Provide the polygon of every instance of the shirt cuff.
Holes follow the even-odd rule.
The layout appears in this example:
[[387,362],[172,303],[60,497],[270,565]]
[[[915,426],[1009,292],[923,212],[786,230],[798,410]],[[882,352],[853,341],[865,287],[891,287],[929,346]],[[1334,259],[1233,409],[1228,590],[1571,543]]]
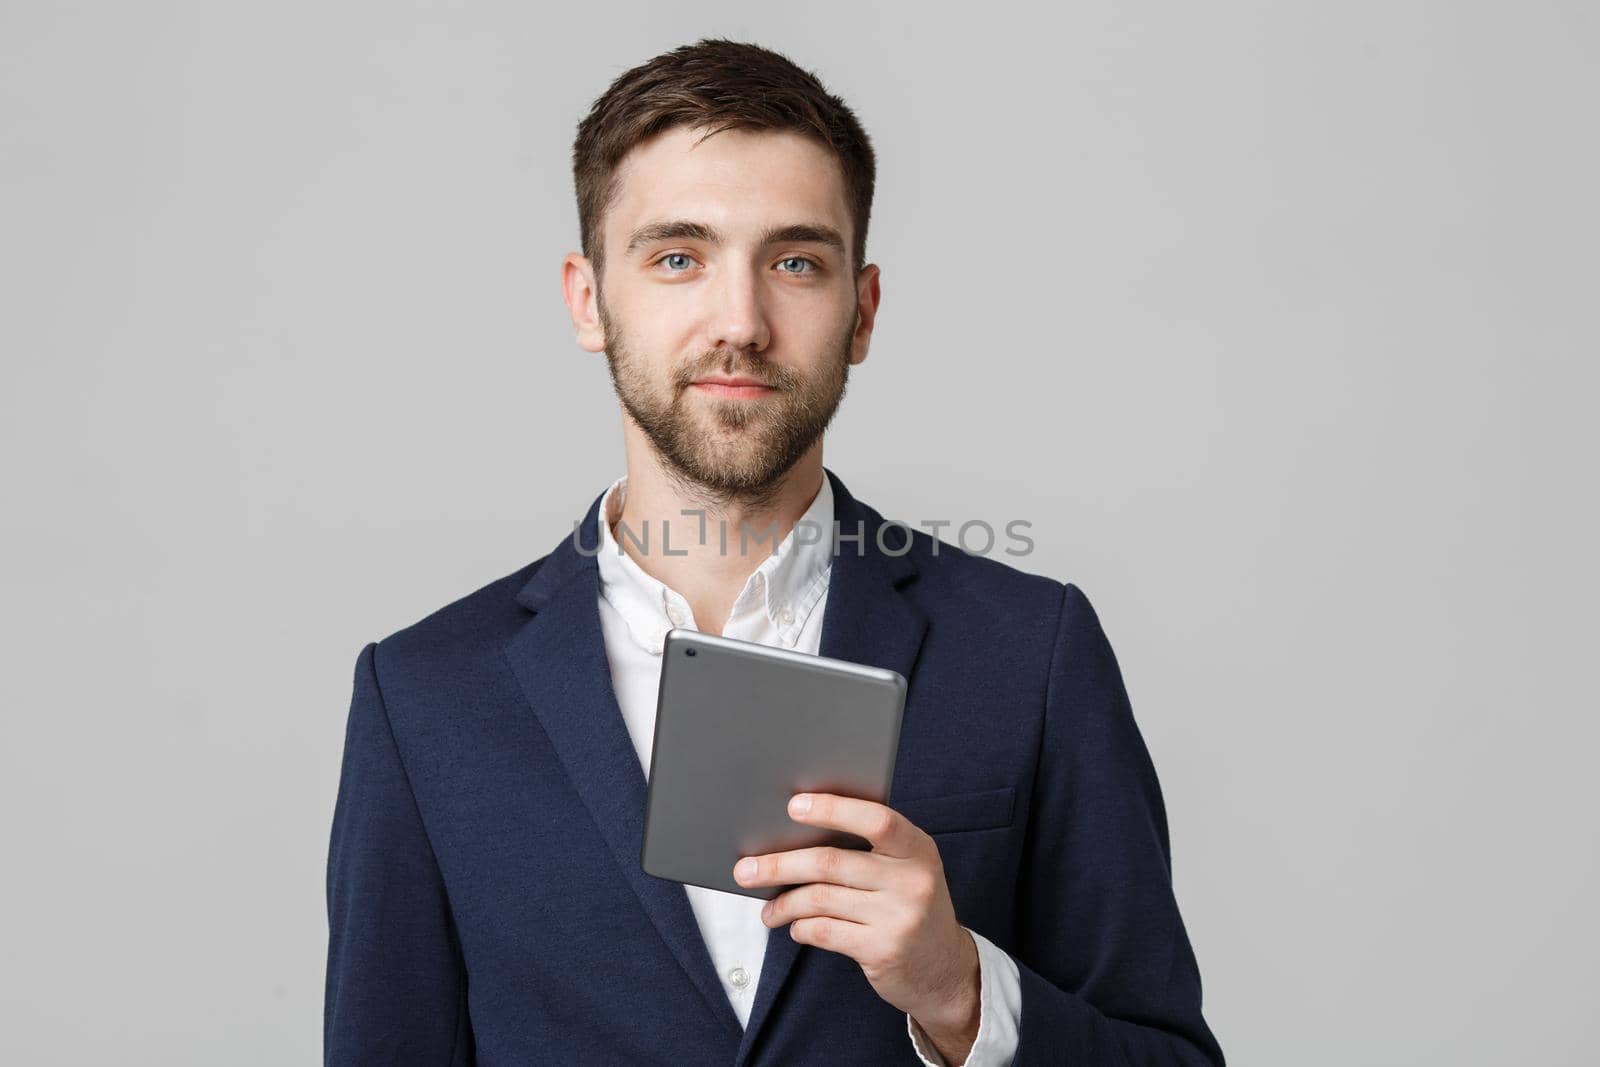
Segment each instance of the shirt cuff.
[[907,1014],[907,1030],[917,1055],[925,1067],[1010,1067],[1015,1056],[1020,1032],[1021,998],[1020,976],[1015,960],[981,935],[968,929],[978,950],[980,969],[980,1020],[978,1032],[970,1053],[962,1064],[952,1065],[942,1058],[920,1026]]

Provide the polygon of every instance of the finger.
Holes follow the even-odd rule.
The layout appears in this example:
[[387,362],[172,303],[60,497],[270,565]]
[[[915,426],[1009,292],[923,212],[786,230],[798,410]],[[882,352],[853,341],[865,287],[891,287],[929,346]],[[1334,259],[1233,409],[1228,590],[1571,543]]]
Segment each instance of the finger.
[[830,846],[817,846],[744,858],[734,867],[734,878],[739,884],[750,887],[824,882],[861,889],[878,889],[887,878],[880,868],[884,859],[858,849],[849,849]]
[[888,806],[867,800],[826,793],[800,793],[791,798],[789,813],[794,821],[846,831],[866,839],[874,851],[891,856],[905,857],[913,854],[918,846],[920,831],[901,815]]
[[875,891],[857,889],[824,882],[817,882],[801,886],[783,893],[768,901],[761,911],[762,921],[771,929],[804,917],[830,917],[865,924],[869,923],[875,912]]
[[792,922],[789,926],[790,936],[794,941],[843,954],[859,961],[870,949],[869,928],[862,924],[829,917],[803,917]]

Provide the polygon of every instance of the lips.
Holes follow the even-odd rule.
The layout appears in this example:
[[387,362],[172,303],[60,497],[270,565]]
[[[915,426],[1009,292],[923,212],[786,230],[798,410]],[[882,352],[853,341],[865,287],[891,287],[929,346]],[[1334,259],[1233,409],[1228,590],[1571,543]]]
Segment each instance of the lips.
[[725,377],[710,376],[697,380],[695,384],[712,384],[730,386],[756,386],[767,387],[767,384],[758,379],[747,377]]
[[745,377],[710,377],[697,380],[692,384],[701,390],[718,396],[742,398],[763,396],[775,391],[774,387],[753,378]]

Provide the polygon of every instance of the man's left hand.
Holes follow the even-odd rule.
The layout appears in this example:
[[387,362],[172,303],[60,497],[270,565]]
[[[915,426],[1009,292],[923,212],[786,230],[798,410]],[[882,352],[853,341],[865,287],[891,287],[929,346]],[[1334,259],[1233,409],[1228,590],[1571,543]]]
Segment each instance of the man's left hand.
[[856,961],[880,998],[913,1017],[949,1063],[963,1063],[976,1037],[980,1018],[980,975],[976,943],[956,919],[936,844],[931,837],[886,804],[825,793],[801,793],[790,800],[789,815],[797,822],[849,832],[870,842],[871,850],[819,846],[744,858],[735,866],[734,879],[745,887],[794,885],[768,902],[761,915],[769,929],[788,923],[794,940],[848,956]]

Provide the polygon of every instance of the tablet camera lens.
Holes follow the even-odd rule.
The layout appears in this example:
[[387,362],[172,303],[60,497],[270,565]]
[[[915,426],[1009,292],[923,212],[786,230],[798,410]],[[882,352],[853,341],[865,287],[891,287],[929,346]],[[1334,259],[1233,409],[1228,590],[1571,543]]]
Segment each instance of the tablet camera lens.
[[685,649],[685,656],[692,656],[696,655],[696,649],[692,648]]

